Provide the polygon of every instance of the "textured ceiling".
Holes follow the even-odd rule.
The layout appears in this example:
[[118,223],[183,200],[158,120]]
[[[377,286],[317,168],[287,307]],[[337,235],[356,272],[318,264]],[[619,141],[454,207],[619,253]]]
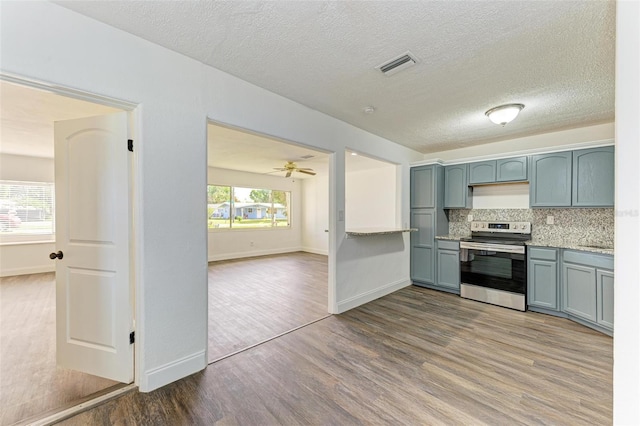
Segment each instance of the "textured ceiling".
[[[321,1],[226,1],[146,1],[57,1],[63,6],[179,52],[267,89],[393,141],[426,153],[568,128],[614,121],[614,88],[615,4],[614,0],[594,1]],[[493,106],[512,102],[524,103],[526,107],[516,120],[504,127],[493,125],[483,114]],[[392,76],[384,76],[373,67],[409,50],[420,60],[417,65]],[[370,105],[375,107],[374,114],[364,114],[363,108]]]
[[[327,153],[280,141],[271,138],[213,124],[209,124],[207,129],[208,135],[208,166],[278,176],[284,176],[286,172],[274,171],[274,168],[283,167],[287,161],[294,161],[299,167],[310,168],[320,174],[328,175],[329,159],[329,154]],[[355,172],[387,167],[391,164],[361,155],[351,155],[347,152],[345,164],[345,171],[350,172]],[[297,179],[308,179],[313,176],[298,173],[294,173],[293,177]]]
[[[63,120],[114,113],[121,110],[114,108],[92,103],[0,80],[0,154],[9,154],[48,158],[54,158],[54,122]],[[283,175],[284,173],[273,171],[277,167],[282,167],[288,161],[294,161],[301,167],[312,168],[319,173],[328,174],[329,154],[302,146],[283,142],[275,139],[217,125],[210,123],[208,127],[208,165],[214,167],[264,174]],[[346,171],[351,172],[373,169],[390,165],[361,155],[355,156],[347,155],[346,160]],[[293,176],[298,179],[306,179],[312,176],[297,173]]]

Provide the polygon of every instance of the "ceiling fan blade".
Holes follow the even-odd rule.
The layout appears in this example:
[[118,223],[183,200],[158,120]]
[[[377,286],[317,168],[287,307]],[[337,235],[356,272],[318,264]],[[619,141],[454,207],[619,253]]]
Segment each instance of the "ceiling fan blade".
[[288,178],[291,176],[292,172],[290,171],[288,171],[285,177]]
[[274,170],[279,171],[285,171],[289,169],[284,168],[273,168]]
[[297,168],[298,171],[306,170],[309,171],[313,171],[313,169],[311,168]]
[[307,171],[302,169],[298,169],[297,171],[304,174],[312,175],[312,176],[316,175],[316,173],[311,171]]

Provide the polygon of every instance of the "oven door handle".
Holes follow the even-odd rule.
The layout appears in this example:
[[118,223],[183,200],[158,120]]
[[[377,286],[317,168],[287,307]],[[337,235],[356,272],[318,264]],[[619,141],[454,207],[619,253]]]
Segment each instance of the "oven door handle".
[[485,251],[491,251],[507,253],[524,254],[525,252],[525,246],[516,246],[518,245],[510,246],[498,245],[486,243],[460,242],[460,249],[469,249]]

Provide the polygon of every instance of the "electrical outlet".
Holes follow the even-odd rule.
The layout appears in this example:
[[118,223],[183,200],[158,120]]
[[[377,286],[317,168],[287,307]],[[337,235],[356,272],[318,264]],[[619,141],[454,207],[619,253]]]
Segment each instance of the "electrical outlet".
[[250,241],[250,247],[254,247],[254,242],[252,241]]
[[339,210],[338,213],[338,221],[344,221],[344,210]]
[[473,221],[473,217],[470,213],[467,217],[467,222],[471,222]]
[[550,215],[548,215],[546,221],[547,224],[549,225],[553,225],[554,223],[554,216]]

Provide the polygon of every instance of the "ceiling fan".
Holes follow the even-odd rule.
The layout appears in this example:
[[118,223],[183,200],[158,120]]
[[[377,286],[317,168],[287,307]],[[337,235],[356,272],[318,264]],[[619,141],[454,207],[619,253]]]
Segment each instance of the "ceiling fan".
[[274,168],[274,170],[279,171],[286,171],[286,178],[290,177],[293,172],[297,172],[310,175],[316,175],[316,173],[310,168],[301,168],[297,167],[296,163],[292,161],[287,161],[287,163],[283,166],[285,167],[278,168]]

